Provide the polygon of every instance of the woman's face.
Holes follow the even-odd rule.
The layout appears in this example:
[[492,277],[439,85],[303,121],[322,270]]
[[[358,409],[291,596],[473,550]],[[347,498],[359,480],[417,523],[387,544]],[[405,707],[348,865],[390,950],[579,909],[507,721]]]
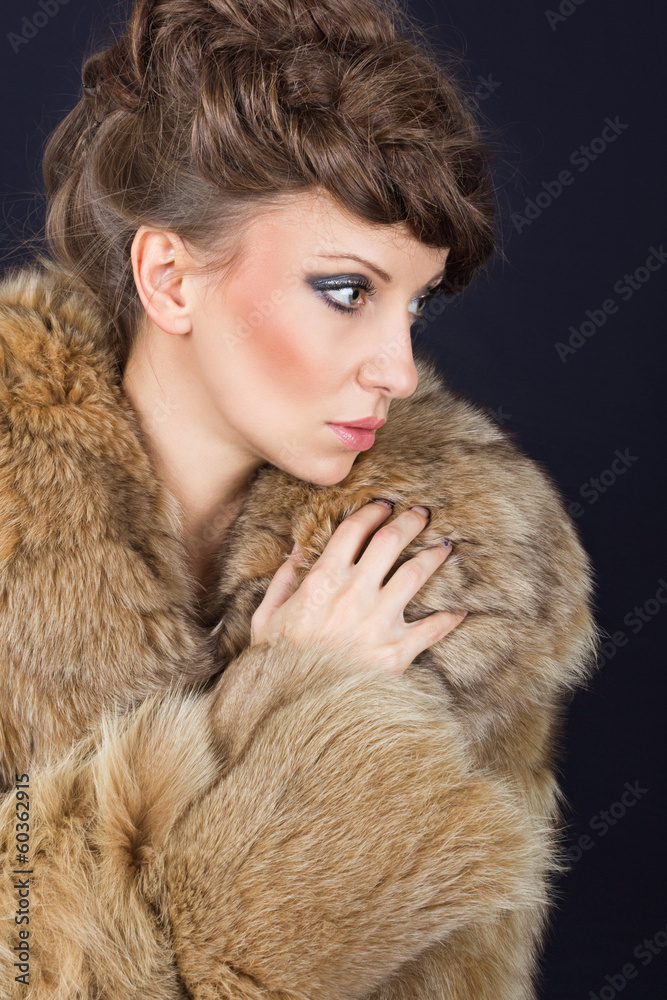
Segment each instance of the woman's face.
[[221,280],[197,274],[194,278],[194,305],[192,309],[191,361],[196,365],[206,408],[220,432],[258,465],[268,461],[299,478],[325,486],[343,480],[359,452],[372,445],[373,435],[333,429],[330,424],[348,424],[367,418],[386,419],[391,399],[411,396],[418,379],[413,359],[410,329],[424,303],[423,298],[442,276],[447,252],[429,248],[405,233],[403,226],[377,227],[343,212],[327,194],[309,192],[294,196],[288,203],[256,216],[244,234],[244,255],[239,265]]

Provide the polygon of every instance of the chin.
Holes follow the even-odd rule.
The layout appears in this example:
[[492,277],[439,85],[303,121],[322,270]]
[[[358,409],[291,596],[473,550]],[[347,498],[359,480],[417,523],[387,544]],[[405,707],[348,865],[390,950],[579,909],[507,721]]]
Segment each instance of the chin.
[[319,462],[305,463],[297,469],[286,469],[290,474],[303,481],[322,486],[331,486],[343,481],[349,473],[355,460],[359,453],[351,451],[338,457],[323,459]]

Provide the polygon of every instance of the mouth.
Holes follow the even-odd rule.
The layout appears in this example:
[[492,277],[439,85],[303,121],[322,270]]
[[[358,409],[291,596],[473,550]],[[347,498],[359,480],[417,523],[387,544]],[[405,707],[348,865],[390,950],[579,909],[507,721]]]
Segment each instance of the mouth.
[[[362,427],[357,425],[329,423],[327,425],[345,446],[350,450],[361,451],[369,449],[374,443],[375,439],[375,428]],[[377,421],[370,421],[378,427],[382,426],[386,422],[383,420]]]
[[383,418],[375,418],[371,416],[352,421],[342,423],[338,423],[335,425],[370,430],[376,430],[383,426],[387,421]]

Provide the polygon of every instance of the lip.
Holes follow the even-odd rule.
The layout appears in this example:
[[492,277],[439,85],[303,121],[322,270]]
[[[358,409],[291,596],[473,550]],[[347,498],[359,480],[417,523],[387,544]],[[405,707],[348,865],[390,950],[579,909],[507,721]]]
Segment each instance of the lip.
[[[375,438],[375,429],[365,428],[356,425],[329,423],[327,424],[345,446],[351,450],[360,451],[367,450],[374,444]],[[385,422],[380,420],[379,427]],[[378,424],[378,420],[372,422]]]
[[386,420],[381,418],[375,418],[371,416],[352,421],[341,423],[337,422],[335,426],[358,428],[369,430],[376,430],[383,426],[386,422]]

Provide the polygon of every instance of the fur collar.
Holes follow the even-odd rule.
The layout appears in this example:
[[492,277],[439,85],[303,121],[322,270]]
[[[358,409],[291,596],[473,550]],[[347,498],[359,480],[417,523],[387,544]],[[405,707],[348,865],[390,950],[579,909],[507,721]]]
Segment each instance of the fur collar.
[[0,465],[0,558],[4,628],[19,646],[26,717],[39,717],[39,699],[48,699],[53,672],[66,681],[69,704],[62,704],[64,729],[99,712],[99,685],[84,664],[98,655],[108,698],[126,708],[159,687],[205,681],[248,644],[250,616],[295,539],[301,544],[305,574],[343,517],[377,495],[396,501],[395,514],[418,502],[432,510],[429,526],[402,556],[403,560],[444,534],[454,541],[455,551],[406,609],[406,621],[440,609],[467,608],[471,613],[462,625],[420,657],[411,670],[423,672],[425,684],[438,684],[480,738],[495,731],[494,756],[503,742],[503,732],[582,682],[589,670],[594,631],[590,614],[591,568],[552,478],[480,409],[451,390],[430,360],[418,360],[419,387],[409,399],[395,400],[373,448],[359,455],[345,481],[328,488],[305,483],[270,465],[261,466],[218,555],[218,584],[203,617],[197,615],[180,532],[177,502],[156,477],[137,418],[124,392],[106,340],[107,326],[101,307],[88,291],[55,270],[14,271],[0,286],[0,408],[2,461]]

